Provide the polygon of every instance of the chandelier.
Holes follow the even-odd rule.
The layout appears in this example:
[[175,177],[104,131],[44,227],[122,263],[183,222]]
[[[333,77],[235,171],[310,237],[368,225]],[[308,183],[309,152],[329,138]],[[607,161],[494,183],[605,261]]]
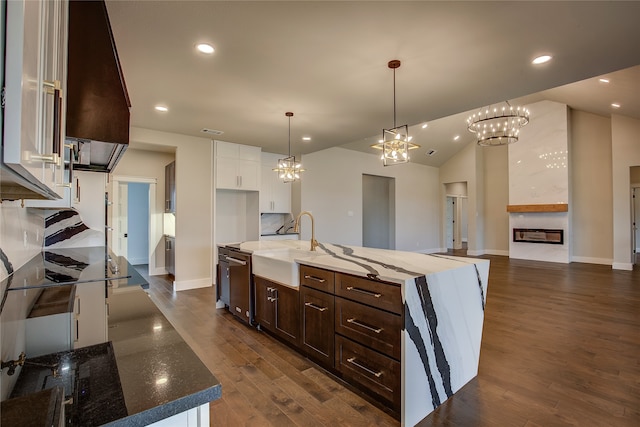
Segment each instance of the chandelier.
[[483,146],[495,146],[511,144],[518,141],[520,129],[529,123],[529,111],[523,107],[519,107],[515,108],[506,101],[506,106],[498,107],[488,107],[474,114],[467,119],[468,130],[476,135],[478,145]]
[[400,67],[401,63],[399,60],[393,60],[388,62],[388,67],[393,69],[393,105],[394,127],[390,129],[383,129],[383,138],[377,143],[370,146],[383,151],[381,157],[384,166],[394,165],[397,164],[409,162],[409,150],[419,148],[420,146],[411,142],[412,137],[408,133],[408,125],[396,126],[396,97],[395,70]]
[[292,112],[286,112],[285,114],[289,119],[288,157],[278,160],[277,167],[272,170],[277,172],[279,177],[285,183],[293,182],[300,179],[300,173],[304,171],[300,162],[297,162],[295,156],[291,156],[291,117],[295,114]]

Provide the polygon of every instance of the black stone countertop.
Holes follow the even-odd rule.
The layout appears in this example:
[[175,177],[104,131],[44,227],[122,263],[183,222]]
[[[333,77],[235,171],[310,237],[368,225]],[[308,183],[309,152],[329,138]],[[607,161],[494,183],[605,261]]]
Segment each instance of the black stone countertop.
[[217,399],[221,397],[221,384],[196,355],[151,300],[148,294],[140,288],[109,288],[109,339],[112,343],[126,405],[129,416],[113,422],[108,425],[133,427],[146,425]]
[[[11,398],[36,392],[28,372],[36,372],[40,381],[48,376],[48,386],[65,386],[65,396],[77,395],[72,405],[66,405],[67,425],[144,426],[220,398],[221,394],[221,385],[164,316],[141,287],[133,284],[130,279],[123,283],[112,282],[108,289],[109,314],[108,321],[108,343],[43,356],[26,360],[44,365],[56,364],[61,377],[57,380],[50,376],[51,368],[28,363],[23,367]],[[71,423],[72,414],[82,414],[82,422]],[[75,367],[63,371],[64,366]]]
[[84,248],[75,248],[43,250],[7,278],[0,282],[0,288],[3,292],[0,312],[7,297],[6,292],[18,290],[57,287],[100,281],[107,281],[109,287],[141,286],[148,289],[148,283],[142,277],[124,257],[116,256],[109,250],[104,247],[88,247]]

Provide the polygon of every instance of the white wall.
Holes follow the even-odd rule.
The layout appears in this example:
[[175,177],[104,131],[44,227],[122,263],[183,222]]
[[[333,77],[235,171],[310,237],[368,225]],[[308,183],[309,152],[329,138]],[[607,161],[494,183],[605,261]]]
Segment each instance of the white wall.
[[129,136],[133,144],[138,143],[171,147],[175,147],[177,204],[176,223],[176,274],[175,289],[179,290],[212,285],[213,271],[212,247],[213,243],[212,229],[213,225],[213,178],[212,174],[213,140],[133,127]]
[[633,265],[631,247],[631,197],[630,168],[634,166],[640,166],[640,120],[613,114],[611,119],[612,139],[613,215],[613,259],[614,257],[613,268],[631,270]]
[[[440,224],[438,169],[413,163],[384,167],[378,155],[358,152],[342,148],[332,148],[303,156],[302,162],[306,170],[301,180],[301,198],[300,209],[312,211],[315,219],[316,239],[321,242],[356,245],[362,245],[362,174],[368,174],[395,178],[396,210],[396,250],[431,252],[437,251],[441,248],[439,228]],[[308,219],[302,219],[302,240],[310,239],[310,225]]]
[[495,147],[487,147],[484,151],[483,173],[485,180],[485,224],[485,253],[505,256],[509,256],[509,242],[511,238],[509,230],[509,215],[505,207],[509,204],[508,146],[497,146]]
[[613,213],[611,209],[613,200],[612,191],[612,161],[611,122],[609,118],[572,109],[571,113],[571,184],[572,192],[570,204],[572,227],[573,256],[571,261],[605,264],[611,265],[613,253]]
[[[165,166],[176,159],[174,152],[159,152],[143,150],[129,147],[111,175],[118,176],[144,178],[152,178],[156,180],[156,190],[155,211],[157,216],[156,227],[162,227],[165,198],[164,196],[165,180]],[[164,242],[161,236],[163,230],[156,230],[154,234],[156,238],[152,245],[152,253],[155,258],[156,271],[150,271],[150,274],[163,274],[165,265],[165,251]]]

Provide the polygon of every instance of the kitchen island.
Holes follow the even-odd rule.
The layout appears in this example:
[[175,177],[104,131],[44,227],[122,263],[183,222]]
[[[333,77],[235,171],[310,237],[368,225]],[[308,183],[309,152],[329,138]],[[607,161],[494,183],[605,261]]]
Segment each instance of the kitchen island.
[[[346,371],[345,366],[350,363],[363,372],[378,388],[375,392],[393,403],[397,398],[399,414],[403,425],[414,425],[427,415],[477,375],[488,280],[489,264],[488,260],[320,243],[315,252],[309,251],[310,243],[306,241],[252,241],[235,244],[239,249],[252,254],[253,270],[258,296],[261,281],[266,278],[269,290],[279,284],[295,290],[309,279],[324,285],[335,279],[335,291],[322,294],[333,298],[335,306],[313,302],[301,303],[301,311],[308,307],[324,311],[335,310],[335,372]],[[372,327],[371,323],[361,322],[353,316],[344,321],[340,315],[347,305],[364,300],[363,309],[403,321],[399,327],[399,350],[385,350],[376,340],[366,339],[363,346],[351,347],[342,344],[351,342],[343,324],[350,328],[354,323],[379,335],[392,328],[390,324]],[[383,301],[382,293],[394,293],[394,284],[401,295],[400,307],[395,314],[392,306],[376,308],[376,300]],[[363,352],[381,349],[373,355],[392,364],[394,351],[398,354],[399,368],[370,368],[376,360]],[[386,376],[399,376],[399,392],[383,381]],[[365,290],[366,283],[381,287],[384,291]],[[318,269],[319,274],[301,274],[308,268]],[[375,319],[377,315],[369,315],[369,319]],[[350,285],[340,284],[349,280]],[[279,299],[277,292],[272,298]]]
[[[149,285],[123,257],[117,257],[102,248],[47,249],[2,282],[3,295],[2,320],[3,362],[17,357],[21,350],[18,346],[30,332],[24,325],[28,320],[30,307],[45,291],[72,286],[76,288],[71,294],[70,317],[71,329],[83,331],[85,319],[77,314],[89,317],[88,323],[99,323],[103,335],[101,341],[87,346],[69,348],[69,342],[54,343],[55,347],[66,346],[67,350],[56,350],[33,357],[28,347],[24,366],[14,366],[13,375],[3,368],[3,386],[16,382],[9,399],[2,402],[2,425],[26,425],[35,420],[34,403],[46,408],[64,402],[64,412],[59,410],[50,411],[59,417],[63,413],[66,425],[144,426],[153,424],[157,426],[209,425],[209,401],[221,398],[221,384],[191,349],[153,302],[143,288]],[[84,288],[100,286],[100,292],[90,295],[95,301],[82,300],[82,304],[73,303],[73,295],[83,294]],[[106,308],[102,311],[89,309],[100,304]],[[62,304],[64,311],[69,309],[68,304]],[[97,336],[99,331],[95,330],[92,336]]]

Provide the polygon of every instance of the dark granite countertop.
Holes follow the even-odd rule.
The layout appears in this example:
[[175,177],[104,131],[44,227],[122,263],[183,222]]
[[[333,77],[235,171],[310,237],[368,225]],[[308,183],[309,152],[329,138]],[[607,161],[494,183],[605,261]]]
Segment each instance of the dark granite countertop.
[[[119,273],[123,278],[108,276],[99,279],[107,282],[106,291],[109,305],[108,328],[108,342],[87,347],[27,359],[21,370],[10,400],[3,402],[2,425],[18,425],[5,420],[5,402],[11,402],[15,414],[37,415],[32,411],[24,409],[16,398],[27,399],[22,404],[34,404],[35,393],[58,386],[64,389],[65,409],[66,426],[86,426],[101,425],[134,427],[147,425],[220,398],[221,385],[159,310],[139,284],[147,283],[123,257],[119,262]],[[42,276],[43,257],[30,265],[38,271],[30,271],[23,266],[19,271],[17,287],[11,286],[9,293],[18,295],[17,289],[39,290],[30,286],[30,278]],[[104,261],[95,263],[96,268],[110,268]],[[35,400],[45,405],[46,396]],[[40,278],[40,288],[49,281]],[[57,377],[52,374],[52,366],[57,368]],[[91,280],[97,282],[99,274],[94,274]],[[63,286],[50,281],[51,286]],[[93,261],[82,270],[83,274]]]
[[108,286],[119,288],[130,286],[140,286],[148,289],[148,283],[142,277],[124,257],[117,256],[104,247],[87,247],[85,248],[76,248],[44,250],[35,256],[11,275],[0,283],[0,287],[4,292],[0,306],[1,311],[6,299],[6,292],[19,290],[43,288],[62,287],[100,281],[106,281]]

